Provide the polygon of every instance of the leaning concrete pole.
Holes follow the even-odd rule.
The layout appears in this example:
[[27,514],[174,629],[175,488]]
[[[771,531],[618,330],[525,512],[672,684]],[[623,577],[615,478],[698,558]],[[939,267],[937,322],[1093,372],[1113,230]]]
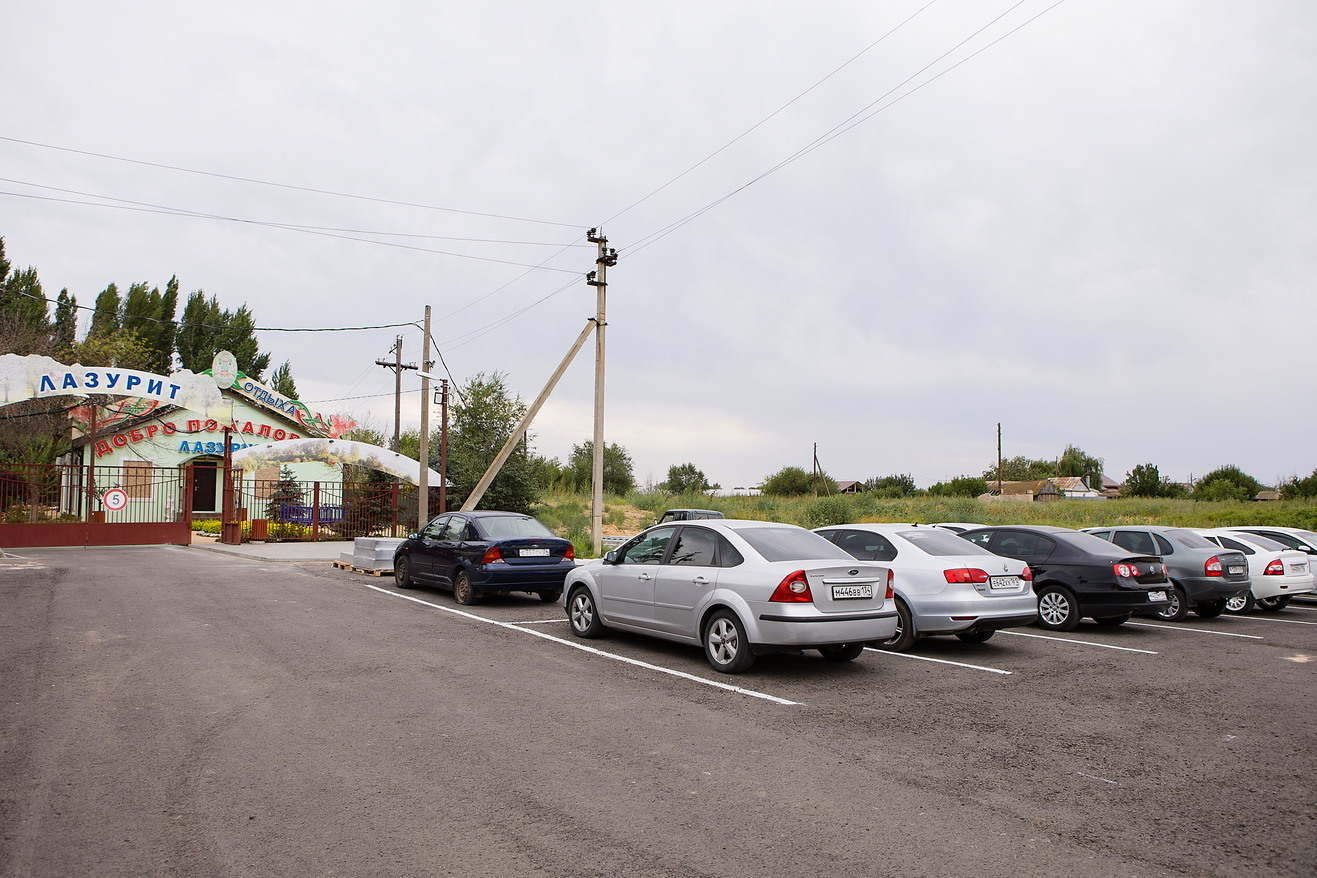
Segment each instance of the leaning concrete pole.
[[497,456],[461,507],[461,511],[469,511],[474,509],[528,428],[533,419],[543,405],[595,326],[595,321],[590,319],[540,394],[507,440]]

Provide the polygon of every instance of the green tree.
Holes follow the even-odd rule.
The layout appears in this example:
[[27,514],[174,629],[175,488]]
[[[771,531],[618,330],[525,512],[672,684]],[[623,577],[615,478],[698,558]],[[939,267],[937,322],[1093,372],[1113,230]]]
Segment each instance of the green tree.
[[1068,445],[1058,461],[1056,475],[1063,477],[1082,477],[1090,488],[1097,490],[1101,488],[1103,471],[1103,460],[1089,455],[1073,445]]
[[289,361],[285,360],[271,375],[270,386],[276,393],[285,398],[294,400],[298,399],[296,386],[292,375]]
[[703,493],[718,487],[709,483],[704,473],[693,464],[688,462],[683,464],[670,466],[666,481],[658,486],[660,490],[670,494]]
[[[1030,481],[1048,478],[1058,474],[1054,462],[1045,460],[1032,460],[1022,455],[1002,461],[1002,468],[1001,479],[1005,481]],[[998,477],[996,464],[983,471],[983,479],[989,482],[995,482]]]
[[171,278],[163,294],[158,288],[148,289],[147,283],[134,283],[124,295],[122,325],[123,331],[136,334],[152,353],[151,370],[165,375],[172,371],[177,326],[175,321],[178,292],[178,281],[176,276]]
[[1123,493],[1130,496],[1147,497],[1156,497],[1163,496],[1163,482],[1158,467],[1151,463],[1136,466],[1126,474]]
[[[455,507],[464,503],[526,412],[526,405],[506,387],[503,374],[482,372],[469,379],[459,390],[452,412],[448,460],[449,478],[454,484],[448,495],[450,505]],[[479,508],[529,513],[536,498],[534,470],[530,461],[528,442],[523,440],[509,457],[478,504]],[[438,443],[431,443],[430,466],[437,470],[439,453]]]
[[[47,302],[35,268],[31,267],[23,271],[12,271],[12,265],[4,254],[3,238],[0,238],[0,313],[10,317],[10,329],[17,330],[8,343],[14,343],[18,338],[29,339],[27,343],[28,348],[42,347],[51,330],[47,314]],[[35,349],[23,350],[15,349],[6,352],[23,354],[36,353]]]
[[59,294],[56,301],[55,316],[52,328],[53,356],[67,364],[72,362],[72,354],[77,342],[77,304],[76,297],[70,295],[66,287]]
[[1308,498],[1317,497],[1317,470],[1314,470],[1313,474],[1303,479],[1292,477],[1289,481],[1282,485],[1281,492],[1284,499]]
[[1192,495],[1194,500],[1243,500],[1251,498],[1265,488],[1258,480],[1248,475],[1234,465],[1226,465],[1214,470],[1203,477],[1195,484]]
[[917,490],[914,478],[909,474],[895,474],[879,478],[873,478],[866,480],[865,485],[866,491],[883,498],[899,498],[913,495]]
[[245,304],[235,312],[221,310],[216,297],[206,298],[204,291],[198,290],[189,295],[177,329],[176,348],[183,368],[199,373],[210,368],[215,354],[222,350],[228,350],[235,355],[240,370],[250,377],[260,380],[269,363],[270,354],[259,352],[259,344],[254,335],[254,318]]
[[929,487],[928,494],[935,496],[953,496],[978,497],[987,492],[989,488],[987,480],[982,478],[970,476],[959,476],[945,483],[941,482],[936,483]]
[[87,338],[95,338],[99,339],[116,335],[122,330],[122,303],[117,286],[111,282],[97,297]]
[[[618,496],[624,495],[634,487],[633,463],[629,454],[624,448],[616,443],[605,445],[603,457],[603,487],[606,493]],[[591,490],[593,486],[593,440],[586,440],[582,445],[574,445],[567,466],[572,472],[572,480],[578,490]]]
[[797,496],[816,493],[820,495],[833,494],[837,492],[835,481],[825,474],[816,475],[794,466],[785,466],[780,470],[766,478],[760,488],[764,495],[785,496]]

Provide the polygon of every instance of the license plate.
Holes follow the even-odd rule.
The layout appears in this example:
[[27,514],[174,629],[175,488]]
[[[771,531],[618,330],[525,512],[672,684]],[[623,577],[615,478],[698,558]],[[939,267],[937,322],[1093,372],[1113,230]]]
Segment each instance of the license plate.
[[1228,571],[1230,575],[1243,575],[1246,569],[1242,566],[1233,565],[1228,567]]
[[873,597],[872,585],[861,585],[839,586],[835,585],[831,587],[833,600],[864,599]]
[[1013,589],[1018,587],[1020,581],[1018,577],[1010,576],[994,576],[990,578],[990,589]]
[[1292,571],[1296,573],[1303,573],[1307,571],[1307,563],[1298,563],[1292,565]]
[[1163,602],[1167,601],[1167,595],[1165,591],[1150,591],[1148,594],[1148,602]]
[[550,555],[550,550],[546,548],[533,548],[529,549],[519,549],[519,557],[546,557]]

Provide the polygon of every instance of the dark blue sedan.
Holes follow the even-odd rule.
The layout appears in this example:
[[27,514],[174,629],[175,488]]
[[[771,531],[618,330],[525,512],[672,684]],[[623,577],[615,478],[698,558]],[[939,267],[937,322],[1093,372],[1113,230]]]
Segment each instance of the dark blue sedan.
[[559,601],[566,575],[576,566],[572,542],[558,537],[532,516],[507,512],[475,511],[446,513],[436,517],[419,533],[408,536],[394,553],[394,570],[397,587],[406,589],[423,582],[451,589],[458,604],[469,605],[479,602],[483,594],[519,591],[538,594],[545,603]]

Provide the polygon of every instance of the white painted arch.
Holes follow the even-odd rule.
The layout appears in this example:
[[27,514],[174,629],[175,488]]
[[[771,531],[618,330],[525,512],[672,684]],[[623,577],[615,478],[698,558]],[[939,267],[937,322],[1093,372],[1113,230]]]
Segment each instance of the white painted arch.
[[[419,486],[421,468],[419,462],[391,450],[367,443],[343,439],[304,438],[251,446],[232,453],[232,464],[246,471],[267,466],[309,462],[317,462],[333,465],[352,464],[379,470]],[[430,486],[439,487],[441,477],[435,470],[427,468]]]

